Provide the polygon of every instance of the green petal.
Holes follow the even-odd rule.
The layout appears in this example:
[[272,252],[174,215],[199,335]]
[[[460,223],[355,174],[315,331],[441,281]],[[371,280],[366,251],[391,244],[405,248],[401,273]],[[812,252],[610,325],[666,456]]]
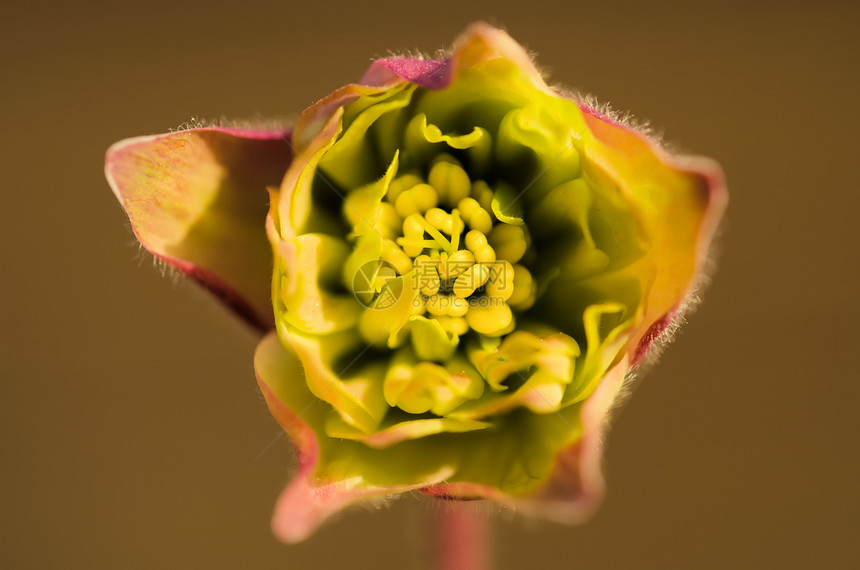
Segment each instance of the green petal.
[[581,139],[586,132],[585,123],[578,108],[572,102],[532,91],[532,100],[528,106],[509,112],[500,123],[495,148],[494,163],[510,183],[519,188],[527,188],[528,192],[522,197],[527,201],[533,201],[550,189],[566,181],[578,178],[581,174],[579,151],[582,143]]
[[340,189],[357,188],[378,179],[382,173],[377,170],[381,160],[374,145],[369,144],[366,137],[368,130],[374,122],[387,113],[405,106],[409,103],[413,89],[403,89],[390,93],[385,93],[383,97],[357,115],[350,110],[350,115],[344,114],[342,125],[342,134],[331,147],[319,163],[319,174]]
[[357,362],[364,348],[359,336],[352,332],[332,334],[319,337],[304,335],[294,329],[279,324],[278,332],[282,342],[290,346],[298,355],[304,367],[308,387],[315,396],[329,403],[347,423],[366,433],[376,430],[388,410],[382,392],[383,380],[386,368],[381,362]]
[[350,237],[363,235],[371,232],[379,234],[377,228],[381,221],[380,207],[382,199],[387,193],[392,180],[397,173],[399,151],[395,151],[394,157],[382,177],[372,183],[350,192],[344,201],[343,212],[348,221],[354,227]]
[[338,418],[331,416],[326,425],[326,432],[329,437],[356,441],[377,449],[387,448],[403,441],[418,439],[443,433],[462,433],[486,429],[492,425],[490,423],[466,419],[448,418],[433,418],[402,421],[368,434],[355,429]]
[[459,345],[459,337],[444,330],[440,322],[434,319],[429,319],[423,316],[416,315],[409,318],[410,337],[413,349],[418,358],[424,360],[440,362],[448,360]]
[[500,343],[473,344],[468,356],[494,391],[485,394],[481,399],[464,405],[453,412],[451,417],[477,419],[508,412],[523,405],[534,413],[548,413],[560,410],[567,385],[574,379],[574,371],[580,351],[576,342],[566,335],[538,328],[538,334],[520,330],[505,337]]
[[497,188],[492,199],[491,206],[493,212],[497,219],[503,223],[515,225],[523,225],[522,210],[520,206],[517,202],[519,197],[515,190],[511,187],[505,184],[500,184]]
[[359,321],[359,331],[364,340],[372,345],[394,348],[399,347],[405,340],[406,332],[405,328],[411,316],[419,310],[420,305],[418,301],[420,294],[414,286],[416,280],[411,273],[389,280],[371,307],[363,312]]
[[[560,449],[577,438],[581,428],[578,405],[565,408],[558,414],[536,414],[516,410],[498,419],[491,428],[460,432],[461,428],[479,425],[461,421],[450,423],[431,423],[425,426],[397,428],[399,438],[406,433],[416,434],[432,426],[450,425],[457,433],[441,433],[415,439],[403,439],[380,450],[357,440],[339,437],[338,421],[330,419],[336,411],[325,405],[313,404],[315,397],[307,387],[332,385],[322,397],[328,401],[328,392],[342,389],[330,381],[322,385],[315,377],[317,364],[303,356],[305,339],[292,344],[301,360],[307,377],[307,384],[298,380],[288,350],[273,340],[265,341],[266,349],[257,352],[260,356],[267,355],[267,364],[258,363],[257,368],[262,380],[287,408],[301,413],[301,419],[315,435],[320,456],[314,469],[313,480],[318,486],[333,481],[359,481],[366,487],[429,485],[440,483],[439,474],[445,472],[444,482],[468,482],[494,488],[505,494],[520,495],[535,491],[550,476],[553,466],[553,459]],[[370,434],[341,414],[341,418],[360,432]],[[328,427],[336,431],[337,438],[327,434]],[[317,344],[315,352],[325,351]]]
[[588,397],[597,385],[605,376],[610,367],[624,356],[622,350],[627,347],[635,327],[641,319],[641,314],[629,315],[626,305],[618,303],[606,303],[589,306],[584,312],[583,318],[586,340],[586,352],[578,366],[572,384],[566,388],[563,405],[578,402]]
[[343,331],[355,327],[360,316],[361,306],[351,294],[338,293],[342,267],[349,254],[348,246],[344,241],[324,234],[306,234],[278,243],[278,271],[275,276],[276,317],[302,332],[313,334],[323,334]]

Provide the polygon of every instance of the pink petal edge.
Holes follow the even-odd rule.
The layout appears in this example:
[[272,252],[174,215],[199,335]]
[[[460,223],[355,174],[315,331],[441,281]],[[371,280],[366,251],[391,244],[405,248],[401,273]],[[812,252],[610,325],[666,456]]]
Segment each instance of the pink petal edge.
[[674,324],[697,303],[695,297],[705,279],[711,252],[711,246],[728,203],[728,193],[723,172],[718,163],[712,159],[700,156],[671,154],[662,149],[659,143],[650,137],[582,103],[578,104],[592,132],[601,125],[609,125],[613,128],[622,129],[640,139],[666,167],[689,175],[697,179],[706,204],[697,242],[694,278],[688,285],[686,292],[675,306],[646,327],[634,340],[635,348],[632,353],[632,367],[640,364],[653,347],[659,348],[670,335]]

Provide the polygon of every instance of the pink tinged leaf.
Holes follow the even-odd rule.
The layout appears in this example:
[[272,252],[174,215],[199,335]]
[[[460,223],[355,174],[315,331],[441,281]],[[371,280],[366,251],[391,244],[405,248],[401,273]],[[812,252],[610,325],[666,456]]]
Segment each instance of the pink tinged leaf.
[[107,151],[105,171],[110,186],[128,215],[135,234],[142,245],[154,255],[200,284],[255,327],[264,330],[274,327],[271,300],[272,255],[265,231],[268,202],[267,187],[279,185],[292,159],[288,131],[201,128],[172,133],[122,140]]

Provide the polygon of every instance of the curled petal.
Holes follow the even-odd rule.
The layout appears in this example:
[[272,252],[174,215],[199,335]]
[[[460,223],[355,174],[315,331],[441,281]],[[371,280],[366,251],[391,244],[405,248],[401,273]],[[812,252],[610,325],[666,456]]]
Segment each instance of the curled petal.
[[215,128],[201,128],[159,135],[134,138],[118,142],[107,151],[106,176],[116,196],[128,215],[139,242],[154,255],[198,282],[252,324],[263,330],[273,327],[271,287],[272,256],[265,229],[268,200],[266,187],[279,184],[291,160],[289,133],[283,130],[261,131]]
[[365,434],[341,421],[334,425],[327,425],[328,436],[360,441],[371,447],[382,449],[409,439],[417,439],[441,433],[461,433],[489,428],[491,424],[474,420],[446,417],[405,421],[381,429],[371,434]]

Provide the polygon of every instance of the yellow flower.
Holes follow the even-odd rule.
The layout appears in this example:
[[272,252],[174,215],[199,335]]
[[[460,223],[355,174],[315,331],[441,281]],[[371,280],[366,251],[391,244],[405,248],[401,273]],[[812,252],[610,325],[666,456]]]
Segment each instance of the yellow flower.
[[726,199],[719,168],[707,159],[670,155],[649,137],[549,88],[523,49],[503,31],[478,23],[468,29],[445,59],[389,58],[375,61],[360,83],[345,86],[306,110],[291,131],[243,131],[213,128],[121,141],[108,152],[107,175],[143,246],[208,287],[267,334],[254,357],[258,380],[271,411],[295,443],[301,470],[279,500],[273,523],[277,536],[286,541],[302,540],[327,516],[352,502],[412,490],[447,498],[486,498],[549,519],[576,522],[595,508],[604,492],[598,453],[606,416],[623,384],[652,345],[682,311],[697,282]]

